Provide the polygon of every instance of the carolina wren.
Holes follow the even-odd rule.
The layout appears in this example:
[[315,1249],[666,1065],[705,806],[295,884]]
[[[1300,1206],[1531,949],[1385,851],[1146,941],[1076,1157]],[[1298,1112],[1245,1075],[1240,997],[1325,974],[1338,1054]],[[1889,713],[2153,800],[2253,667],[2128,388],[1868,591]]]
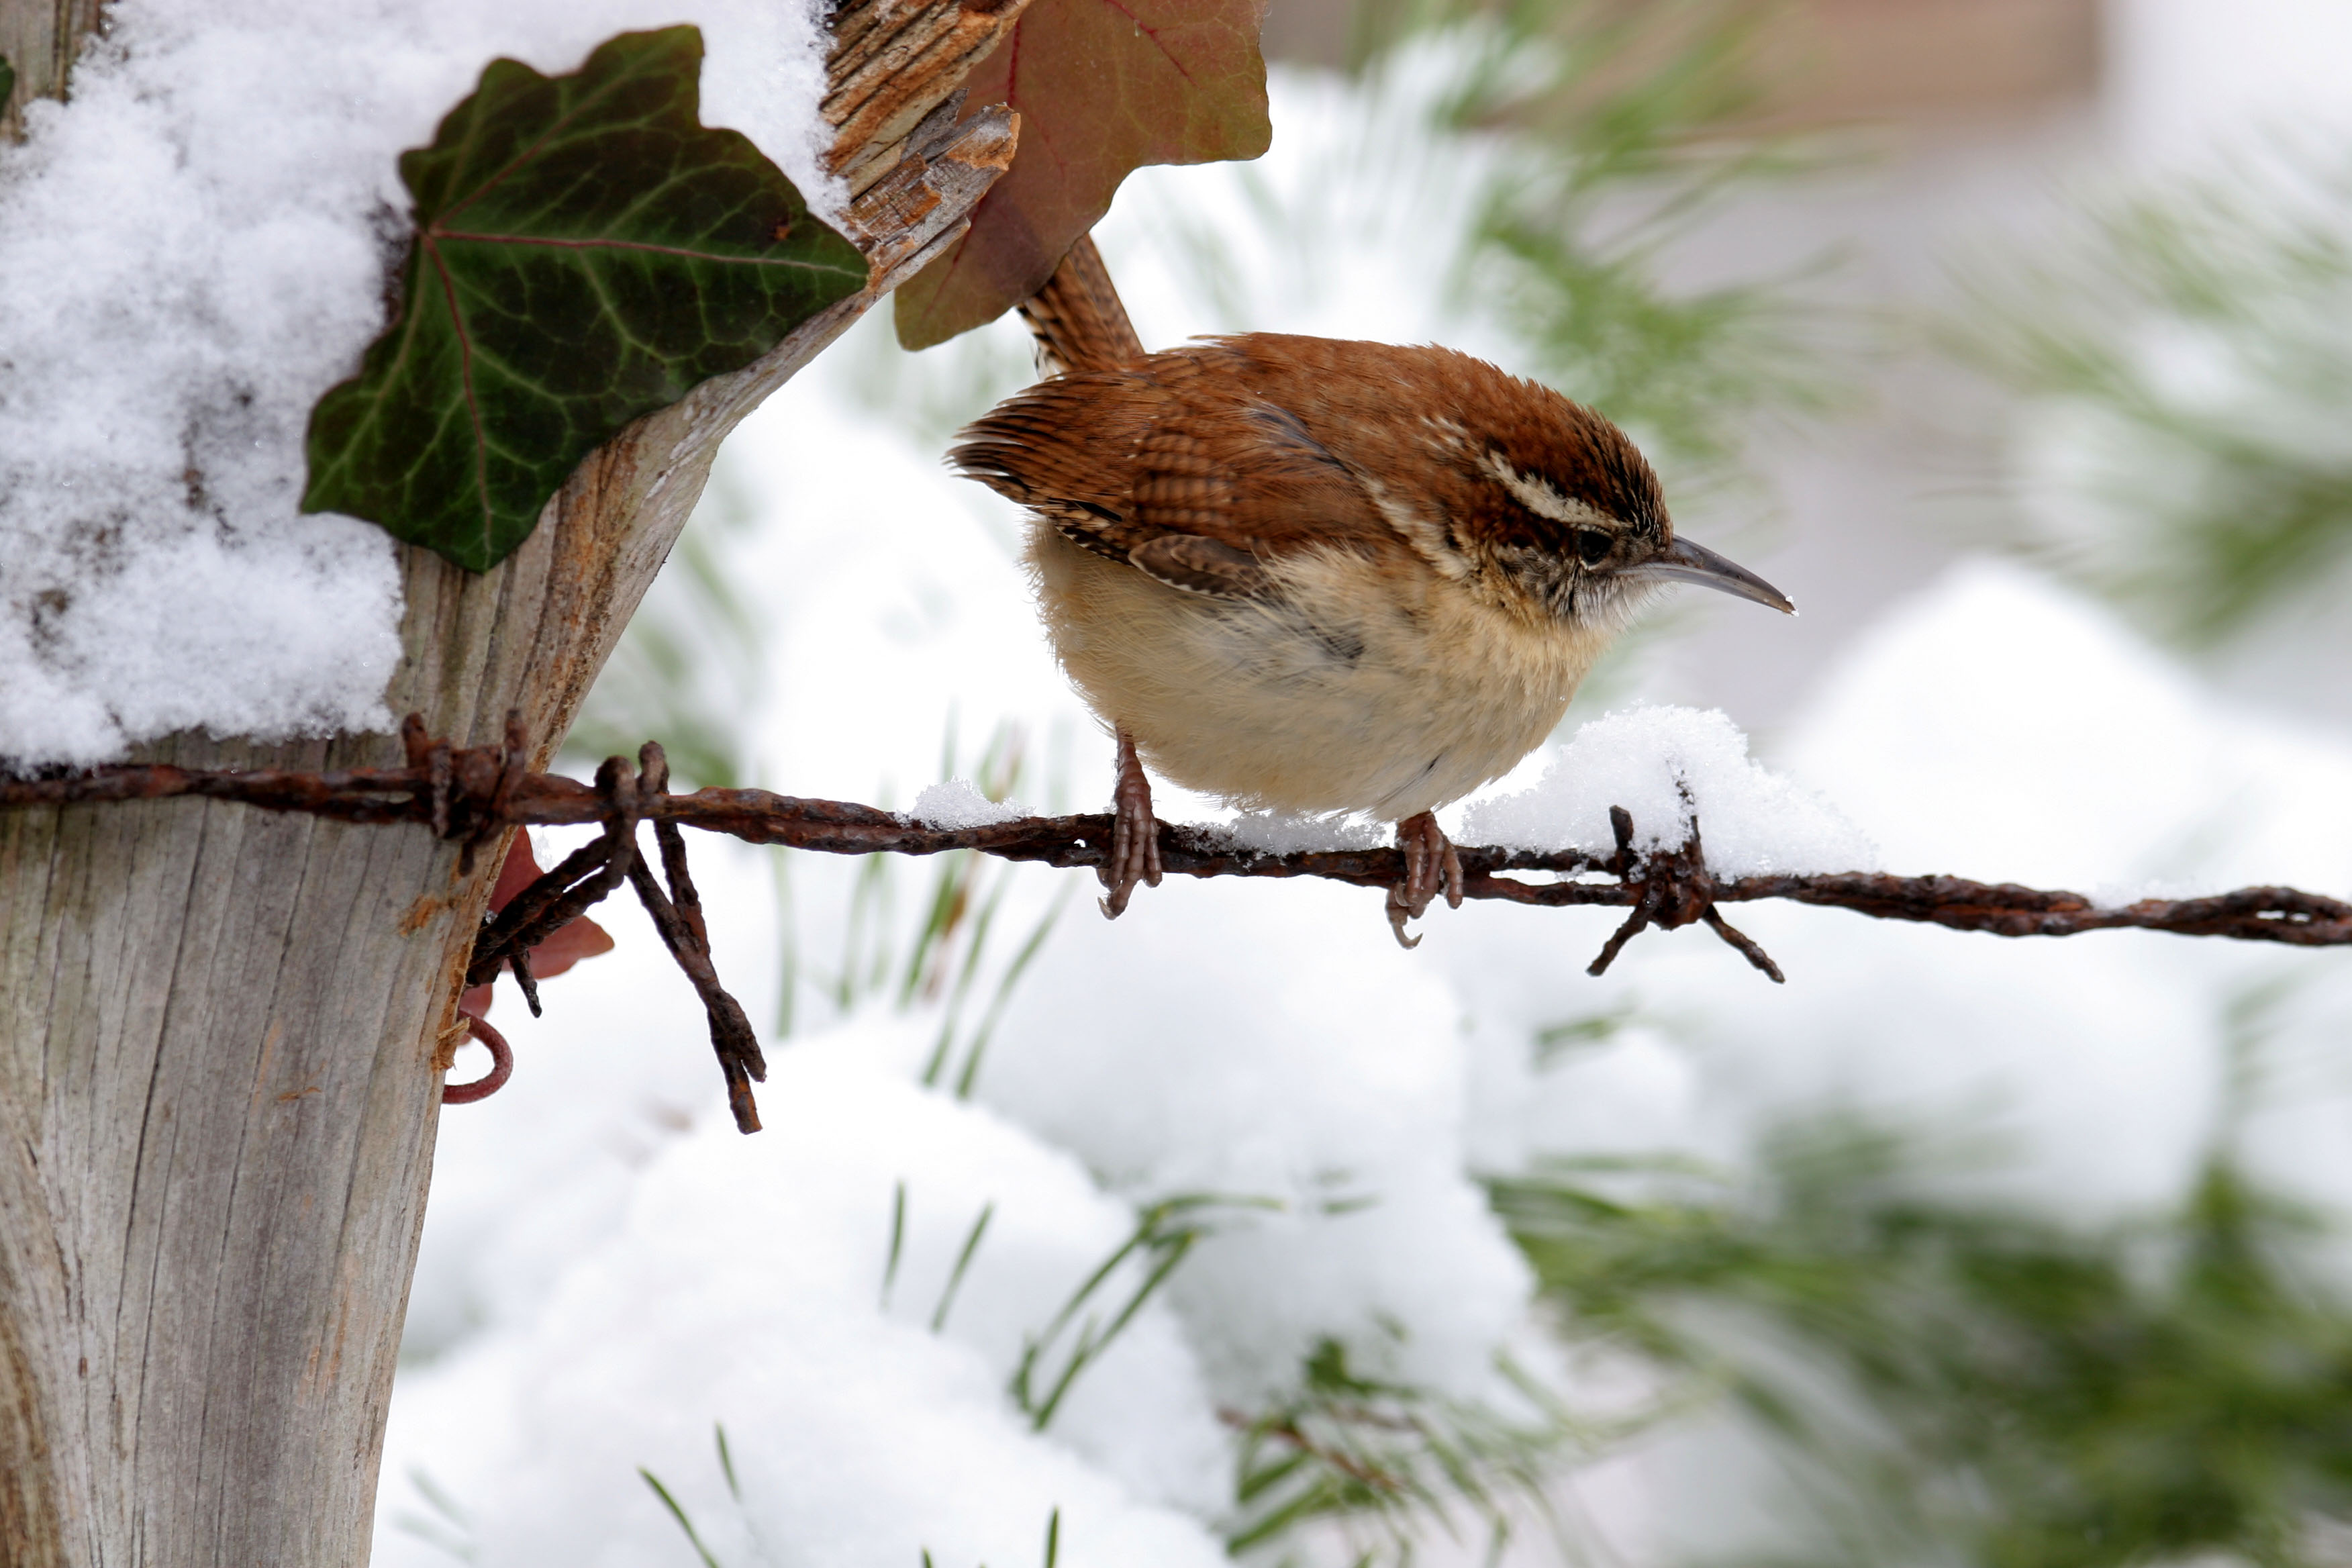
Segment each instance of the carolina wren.
[[1031,509],[1027,559],[1055,652],[1086,701],[1116,732],[1119,765],[1105,913],[1121,913],[1135,885],[1161,879],[1146,764],[1167,778],[1243,806],[1296,813],[1359,812],[1396,824],[1408,870],[1387,906],[1398,940],[1440,891],[1458,907],[1463,870],[1432,812],[1509,770],[1555,729],[1585,672],[1659,584],[1689,581],[1794,613],[1780,591],[1722,556],[1675,535],[1653,468],[1613,423],[1553,391],[1451,350],[1260,333],[1209,339],[1155,354],[1143,352],[1090,238],[1082,238],[1024,311],[1054,374],[962,431],[950,458],[959,470]]

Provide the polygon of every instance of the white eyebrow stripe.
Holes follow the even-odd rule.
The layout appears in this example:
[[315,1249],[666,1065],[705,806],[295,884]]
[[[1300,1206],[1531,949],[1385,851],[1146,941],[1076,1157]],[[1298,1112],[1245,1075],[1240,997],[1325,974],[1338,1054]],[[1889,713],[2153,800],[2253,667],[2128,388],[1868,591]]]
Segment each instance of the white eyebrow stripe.
[[1521,473],[1498,453],[1489,452],[1485,459],[1488,468],[1521,505],[1539,516],[1567,524],[1591,523],[1610,526],[1611,519],[1585,501],[1564,495],[1548,480]]

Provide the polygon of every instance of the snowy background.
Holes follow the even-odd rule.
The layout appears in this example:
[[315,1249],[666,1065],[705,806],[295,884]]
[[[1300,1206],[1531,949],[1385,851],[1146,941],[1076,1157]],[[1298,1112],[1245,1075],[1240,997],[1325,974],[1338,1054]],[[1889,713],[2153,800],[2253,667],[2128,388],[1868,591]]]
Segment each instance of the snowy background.
[[[1615,916],[1476,906],[1434,916],[1418,952],[1393,947],[1372,897],[1336,887],[1171,881],[1108,925],[1085,878],[989,866],[966,891],[989,936],[918,951],[940,868],[772,860],[698,844],[721,970],[761,1018],[791,1014],[754,1140],[729,1128],[691,995],[625,909],[609,912],[621,949],[551,985],[543,1023],[501,1003],[521,1067],[496,1100],[446,1118],[383,1480],[378,1560],[423,1565],[469,1542],[484,1563],[691,1563],[695,1548],[636,1469],[659,1477],[717,1562],[856,1565],[1041,1562],[1049,1518],[1066,1563],[1211,1563],[1255,1517],[1234,1491],[1234,1428],[1295,1397],[1318,1350],[1441,1408],[1525,1416],[1516,1367],[1597,1422],[1627,1401],[1622,1383],[1544,1332],[1528,1268],[1487,1208],[1479,1179],[1563,1156],[1685,1154],[1735,1169],[1781,1127],[1833,1111],[1977,1139],[1990,1151],[1947,1186],[2095,1226],[2173,1204],[2228,1128],[2261,1177],[2332,1205],[2350,1200],[2352,976],[2339,957],[2131,934],[2017,943],[1770,904],[1733,911],[1790,976],[1776,988],[1703,930],[1638,939],[1605,981],[1581,973]],[[1664,756],[1692,758],[1711,848],[1738,858],[1958,873],[2127,897],[2270,881],[2352,889],[2352,741],[2215,688],[2079,593],[2000,560],[1964,557],[1882,603],[1776,707],[1759,765],[1731,714],[1639,705],[1643,691],[1689,700],[1691,662],[1644,649],[1516,776],[1448,819],[1468,837],[1596,837],[1612,800],[1666,797]],[[904,806],[943,778],[979,777],[1043,810],[1092,808],[1108,780],[1108,744],[1056,677],[1030,618],[1008,510],[938,469],[963,378],[1018,377],[1025,349],[1010,326],[929,361],[898,362],[872,321],[754,416],[726,452],[705,525],[766,628],[763,675],[729,685],[761,783]],[[1357,90],[1279,74],[1275,153],[1253,169],[1150,172],[1129,182],[1102,240],[1148,342],[1252,320],[1305,331],[1457,342],[1512,364],[1515,345],[1495,322],[1432,307],[1448,210],[1490,148],[1429,144]],[[1513,1560],[1681,1561],[1753,1536],[1738,1437],[1705,1420],[1671,1426],[1552,1483],[1557,1528],[1527,1520]],[[1073,1351],[1064,1309],[1154,1210],[1197,1200],[1200,1239],[1041,1428],[1016,1389],[1025,1352],[1056,1373]],[[1768,647],[1787,623],[1713,607],[1712,647]],[[1423,1542],[1436,1561],[1483,1556],[1485,1526],[1460,1509]],[[1147,1255],[1079,1310],[1105,1322],[1144,1279]],[[1289,1533],[1275,1550],[1347,1556],[1345,1529]],[[1686,525],[1710,542],[1772,536],[1703,510]],[[1782,584],[1809,610],[1845,584],[1800,572]],[[657,598],[647,625],[710,639]],[[2226,1097],[2236,1049],[2258,1063],[2251,1089]],[[1223,815],[1166,792],[1169,817]],[[1201,282],[1249,278],[1238,300]]]

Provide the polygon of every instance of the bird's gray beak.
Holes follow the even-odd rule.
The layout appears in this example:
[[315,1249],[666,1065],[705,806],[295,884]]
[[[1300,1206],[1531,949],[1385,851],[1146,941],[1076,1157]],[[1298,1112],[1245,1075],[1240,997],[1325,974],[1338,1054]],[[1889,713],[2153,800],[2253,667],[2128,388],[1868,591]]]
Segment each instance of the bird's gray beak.
[[1677,538],[1664,552],[1651,561],[1626,568],[1622,574],[1630,578],[1688,582],[1748,599],[1794,616],[1796,609],[1792,603],[1768,582],[1721,555],[1687,540]]

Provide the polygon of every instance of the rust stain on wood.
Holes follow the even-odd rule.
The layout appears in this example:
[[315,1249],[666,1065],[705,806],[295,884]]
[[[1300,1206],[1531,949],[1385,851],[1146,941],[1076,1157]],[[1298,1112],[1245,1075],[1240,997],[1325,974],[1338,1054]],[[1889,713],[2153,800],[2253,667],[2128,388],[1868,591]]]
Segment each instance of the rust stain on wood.
[[255,1074],[253,1103],[258,1106],[269,1078],[271,1063],[285,1035],[286,1022],[282,1016],[272,1020],[264,1036]]

